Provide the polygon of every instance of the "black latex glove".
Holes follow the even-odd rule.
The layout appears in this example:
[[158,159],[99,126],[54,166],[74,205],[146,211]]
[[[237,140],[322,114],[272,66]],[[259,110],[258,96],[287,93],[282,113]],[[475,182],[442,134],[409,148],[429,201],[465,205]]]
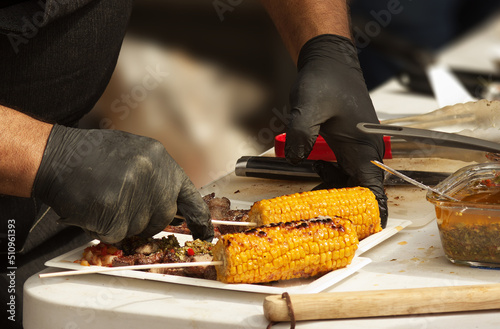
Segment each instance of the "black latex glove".
[[163,230],[172,220],[178,207],[195,239],[211,240],[214,234],[208,207],[192,183],[181,168],[170,156],[161,143],[155,140],[119,131],[105,130],[84,130],[55,125],[50,135],[42,161],[34,182],[33,195],[54,209],[64,223],[81,227],[93,237],[108,243],[114,243],[133,235],[151,236]]
[[360,122],[379,123],[362,75],[355,47],[349,39],[334,35],[320,35],[308,41],[301,49],[298,60],[298,77],[290,93],[291,117],[286,131],[287,135],[285,150],[286,158],[293,164],[307,158],[319,133],[322,136],[336,155],[339,167],[323,164],[316,168],[326,183],[331,182],[334,176],[336,185],[331,187],[361,186],[368,187],[376,196],[379,204],[382,226],[385,227],[387,222],[387,198],[384,192],[382,170],[372,164],[370,160],[382,161],[384,150],[384,144],[381,136],[363,133],[355,127]]

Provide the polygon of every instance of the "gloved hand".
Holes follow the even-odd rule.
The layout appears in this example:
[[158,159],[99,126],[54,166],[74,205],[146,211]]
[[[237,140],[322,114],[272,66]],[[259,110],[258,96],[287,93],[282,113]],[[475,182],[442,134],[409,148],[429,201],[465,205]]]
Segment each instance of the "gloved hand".
[[384,192],[382,170],[372,164],[370,160],[382,161],[384,150],[384,144],[381,136],[366,134],[357,129],[356,125],[360,122],[379,123],[361,72],[356,49],[350,40],[341,36],[325,34],[312,38],[301,49],[298,60],[298,77],[290,93],[291,115],[286,132],[285,156],[292,163],[297,163],[309,156],[318,134],[321,134],[336,156],[339,167],[325,163],[317,165],[317,171],[326,183],[337,182],[333,187],[360,186],[368,187],[378,199],[383,228],[387,224],[387,198]]
[[161,143],[155,140],[119,131],[105,130],[84,130],[55,125],[49,137],[45,152],[34,182],[33,195],[54,209],[64,223],[81,227],[94,237],[108,243],[114,243],[133,235],[151,236],[163,230],[172,220],[178,207],[195,239],[211,240],[214,234],[208,207],[192,183],[181,168],[170,156]]

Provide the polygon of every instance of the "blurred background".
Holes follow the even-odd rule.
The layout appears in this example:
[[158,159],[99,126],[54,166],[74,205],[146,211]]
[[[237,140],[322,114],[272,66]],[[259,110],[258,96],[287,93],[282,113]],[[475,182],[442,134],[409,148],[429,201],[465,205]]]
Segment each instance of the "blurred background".
[[[289,89],[295,78],[295,68],[274,27],[258,0],[227,1],[223,0],[204,1],[156,0],[141,0],[136,2],[115,73],[106,91],[96,106],[81,122],[81,127],[94,128],[117,129],[151,137],[161,141],[198,188],[232,171],[239,156],[260,154],[273,146],[274,136],[284,131]],[[384,0],[352,0],[351,4],[353,35],[356,41],[367,86],[371,90],[403,71],[413,70],[420,65],[421,54],[432,54],[484,21],[499,9],[500,2],[491,0],[442,0],[438,1]]]

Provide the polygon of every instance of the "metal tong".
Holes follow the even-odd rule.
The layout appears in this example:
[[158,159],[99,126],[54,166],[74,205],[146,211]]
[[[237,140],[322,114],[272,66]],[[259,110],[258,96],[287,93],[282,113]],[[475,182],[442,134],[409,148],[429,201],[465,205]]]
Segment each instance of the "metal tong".
[[480,101],[453,105],[444,107],[428,113],[424,114],[394,119],[390,119],[381,121],[382,124],[393,124],[402,125],[408,127],[424,129],[429,129],[441,127],[460,126],[464,126],[468,125],[476,129],[480,128],[485,129],[500,125],[500,102],[491,102],[487,100],[478,100]]
[[466,149],[496,153],[500,153],[500,143],[497,143],[485,140],[467,136],[430,130],[420,129],[405,127],[388,125],[365,123],[358,123],[357,128],[366,133],[375,134],[394,136],[400,137],[408,141],[423,143],[427,144]]

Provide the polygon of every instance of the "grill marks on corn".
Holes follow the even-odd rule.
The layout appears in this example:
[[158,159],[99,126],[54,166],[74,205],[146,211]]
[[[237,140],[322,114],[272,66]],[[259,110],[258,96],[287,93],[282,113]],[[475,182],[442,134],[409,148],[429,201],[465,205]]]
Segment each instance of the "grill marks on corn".
[[260,225],[264,225],[279,222],[289,222],[304,219],[309,219],[321,216],[339,216],[350,220],[354,225],[357,233],[360,240],[370,235],[378,232],[382,230],[380,223],[380,215],[377,201],[374,195],[368,188],[360,187],[347,188],[311,191],[282,196],[271,199],[262,200],[254,203],[249,213],[249,220]]
[[223,235],[214,248],[214,260],[223,260],[223,265],[216,267],[219,281],[227,283],[255,283],[298,278],[304,278],[326,273],[347,266],[351,262],[358,245],[357,235],[350,221],[336,217],[280,223],[273,223],[243,232]]

